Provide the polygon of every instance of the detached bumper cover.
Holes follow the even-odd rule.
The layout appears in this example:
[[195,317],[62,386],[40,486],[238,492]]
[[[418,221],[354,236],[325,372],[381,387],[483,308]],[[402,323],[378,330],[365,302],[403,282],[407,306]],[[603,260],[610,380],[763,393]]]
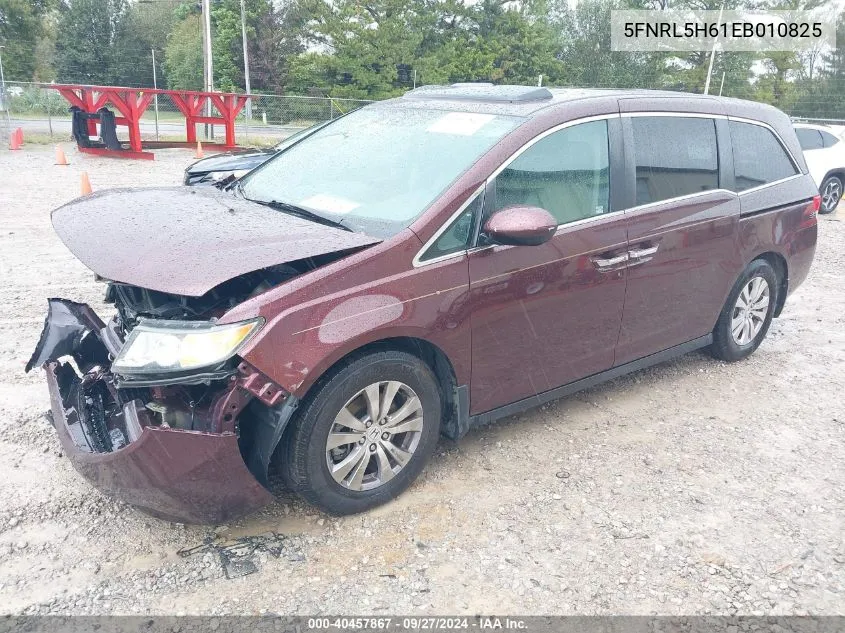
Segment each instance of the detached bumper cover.
[[237,438],[233,433],[216,434],[148,426],[144,427],[140,437],[120,450],[106,453],[89,452],[80,448],[74,439],[80,436],[77,422],[69,419],[62,398],[56,373],[57,364],[51,361],[45,367],[50,395],[53,421],[64,450],[76,469],[98,489],[160,518],[187,523],[222,523],[249,513],[270,502],[274,498],[248,470],[240,453]]

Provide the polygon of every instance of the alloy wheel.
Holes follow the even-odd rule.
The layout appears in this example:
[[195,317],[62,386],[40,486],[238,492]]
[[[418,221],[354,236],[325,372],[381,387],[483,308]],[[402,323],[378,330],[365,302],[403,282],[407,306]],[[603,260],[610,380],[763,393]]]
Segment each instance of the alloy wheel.
[[756,276],[750,279],[739,294],[731,315],[731,333],[734,340],[737,344],[743,346],[752,342],[763,328],[769,308],[770,294],[769,284],[764,277]]
[[833,211],[842,196],[842,185],[837,179],[831,179],[826,185],[822,194],[822,206],[825,211]]
[[407,385],[398,381],[385,381],[371,384],[357,393],[340,409],[329,431],[326,443],[326,460],[329,471],[335,481],[349,490],[364,491],[373,489],[383,485],[395,477],[411,460],[419,444],[424,424],[422,404],[416,393]]

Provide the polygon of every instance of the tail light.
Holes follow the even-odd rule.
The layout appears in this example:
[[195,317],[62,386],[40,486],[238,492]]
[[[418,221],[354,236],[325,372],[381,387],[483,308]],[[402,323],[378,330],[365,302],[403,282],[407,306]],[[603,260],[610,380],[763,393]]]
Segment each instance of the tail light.
[[811,227],[817,224],[817,212],[819,211],[821,204],[821,195],[817,195],[813,197],[812,202],[805,207],[803,211],[800,226],[799,228],[806,228]]

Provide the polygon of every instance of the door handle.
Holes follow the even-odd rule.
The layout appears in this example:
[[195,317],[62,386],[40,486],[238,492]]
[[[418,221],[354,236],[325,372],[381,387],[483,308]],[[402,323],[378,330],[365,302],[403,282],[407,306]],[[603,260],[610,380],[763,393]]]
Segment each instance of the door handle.
[[640,259],[652,256],[658,251],[659,246],[654,246],[646,248],[629,250],[628,254],[631,259]]
[[614,257],[605,258],[597,257],[592,257],[591,260],[598,269],[606,269],[626,263],[629,259],[629,253],[626,252]]

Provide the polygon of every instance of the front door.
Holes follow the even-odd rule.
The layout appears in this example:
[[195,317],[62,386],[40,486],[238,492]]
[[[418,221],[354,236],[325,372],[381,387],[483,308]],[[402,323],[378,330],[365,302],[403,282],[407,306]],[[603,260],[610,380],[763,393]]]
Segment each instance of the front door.
[[612,179],[610,141],[620,135],[618,116],[605,119],[573,124],[542,137],[511,161],[488,185],[485,203],[485,216],[510,205],[529,205],[544,208],[559,220],[559,229],[550,241],[540,246],[486,246],[469,252],[472,349],[471,414],[480,413],[531,396],[612,367],[625,295],[627,244],[623,213],[614,212],[610,204]]

